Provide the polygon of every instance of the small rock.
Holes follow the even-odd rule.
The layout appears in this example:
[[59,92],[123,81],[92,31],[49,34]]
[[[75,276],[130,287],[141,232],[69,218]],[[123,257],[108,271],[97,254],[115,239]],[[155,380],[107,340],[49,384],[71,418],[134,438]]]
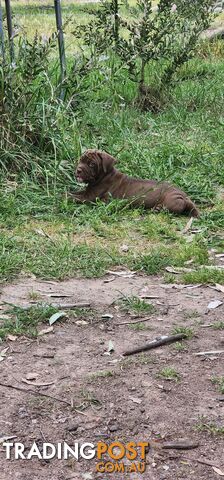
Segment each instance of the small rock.
[[108,427],[110,432],[116,432],[118,429],[119,431],[119,429],[118,425],[114,424],[115,425],[112,425]]
[[80,424],[74,423],[76,424],[70,424],[67,429],[69,432],[74,432],[78,429],[79,425]]

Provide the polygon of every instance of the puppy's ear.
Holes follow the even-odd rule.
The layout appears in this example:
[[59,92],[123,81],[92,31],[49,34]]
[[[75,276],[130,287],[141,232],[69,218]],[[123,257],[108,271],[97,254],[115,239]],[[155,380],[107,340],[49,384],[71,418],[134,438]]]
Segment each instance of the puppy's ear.
[[114,165],[117,161],[114,157],[109,154],[105,152],[100,152],[100,156],[102,161],[102,166],[104,173],[108,173],[112,170]]

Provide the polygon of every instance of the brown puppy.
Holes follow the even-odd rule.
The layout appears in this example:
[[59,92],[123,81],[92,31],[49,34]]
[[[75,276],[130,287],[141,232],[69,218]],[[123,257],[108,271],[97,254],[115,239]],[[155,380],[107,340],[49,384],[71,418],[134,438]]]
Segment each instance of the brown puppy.
[[78,164],[76,172],[76,177],[78,181],[88,185],[83,191],[75,193],[74,199],[79,202],[95,202],[97,198],[106,201],[111,197],[121,199],[131,199],[132,204],[136,206],[144,205],[147,208],[154,209],[158,211],[164,208],[173,213],[178,214],[187,214],[195,217],[199,217],[199,212],[194,204],[184,192],[167,182],[159,182],[151,180],[145,180],[133,178],[119,172],[114,166],[116,159],[107,153],[97,150],[87,150],[81,157]]

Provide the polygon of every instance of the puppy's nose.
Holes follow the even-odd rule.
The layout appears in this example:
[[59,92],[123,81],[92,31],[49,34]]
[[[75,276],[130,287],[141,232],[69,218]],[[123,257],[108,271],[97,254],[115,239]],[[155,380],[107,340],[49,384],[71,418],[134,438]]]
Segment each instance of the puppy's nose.
[[82,170],[79,166],[76,171],[77,174],[79,174],[83,171]]

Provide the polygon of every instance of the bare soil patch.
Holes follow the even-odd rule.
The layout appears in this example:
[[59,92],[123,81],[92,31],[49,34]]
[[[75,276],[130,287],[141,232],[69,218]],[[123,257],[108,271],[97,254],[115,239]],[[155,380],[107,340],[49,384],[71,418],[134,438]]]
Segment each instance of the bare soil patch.
[[[204,430],[203,425],[216,425],[217,431],[224,427],[224,402],[219,401],[218,386],[212,383],[211,378],[223,376],[223,355],[196,357],[195,352],[224,349],[224,332],[205,326],[223,319],[224,304],[208,312],[208,303],[213,300],[223,300],[223,294],[208,287],[193,287],[164,285],[159,277],[136,276],[132,278],[116,278],[107,284],[104,279],[91,280],[75,279],[62,282],[46,282],[28,279],[3,287],[0,299],[1,303],[8,302],[18,305],[27,305],[30,301],[30,292],[37,292],[43,301],[60,303],[89,302],[94,310],[85,324],[77,324],[77,317],[55,323],[53,332],[35,339],[19,338],[15,341],[7,341],[1,344],[0,350],[9,347],[4,360],[0,364],[0,381],[55,396],[73,403],[77,410],[83,410],[84,416],[67,405],[50,399],[0,387],[1,408],[0,423],[0,436],[15,435],[16,441],[24,443],[28,450],[34,441],[41,445],[44,441],[56,443],[65,441],[69,443],[89,441],[95,443],[102,440],[108,443],[116,439],[126,442],[131,441],[154,441],[147,455],[147,468],[145,473],[105,474],[95,472],[95,461],[25,460],[5,460],[5,450],[0,446],[1,469],[0,480],[16,479],[21,480],[64,480],[88,478],[107,480],[122,478],[157,480],[190,478],[199,480],[219,478],[211,466],[198,463],[196,459],[209,460],[224,472],[223,435]],[[135,322],[136,318],[118,309],[115,301],[122,295],[137,295],[147,286],[149,295],[156,297],[149,300],[156,308],[142,329],[138,330],[117,323]],[[176,326],[191,327],[196,335],[184,343],[184,350],[179,350],[173,345],[161,347],[154,351],[125,358],[121,354],[126,350],[145,343],[161,335],[171,334]],[[162,450],[163,441],[176,441],[184,438],[199,443],[199,448],[190,451]],[[166,366],[178,372],[180,381],[168,380],[158,375]],[[36,378],[36,382],[53,383],[49,386],[31,387],[21,380],[30,377],[31,372]],[[45,295],[53,292],[72,296],[58,299]],[[114,352],[105,356],[109,341],[113,342]],[[110,313],[114,317],[103,320],[102,315]]]

